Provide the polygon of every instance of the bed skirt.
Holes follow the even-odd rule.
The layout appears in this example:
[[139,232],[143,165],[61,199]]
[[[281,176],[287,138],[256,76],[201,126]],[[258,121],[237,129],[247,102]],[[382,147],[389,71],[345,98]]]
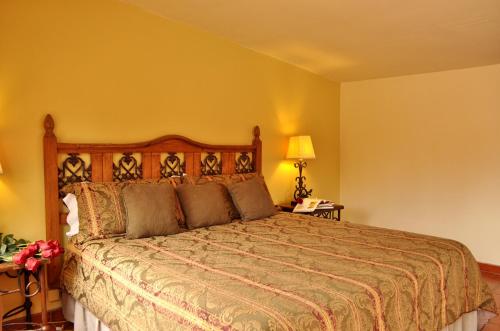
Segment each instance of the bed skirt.
[[[62,300],[63,313],[66,320],[74,323],[74,331],[110,331],[110,329],[80,303],[72,297],[63,291]],[[493,313],[480,309],[465,314],[453,323],[442,329],[441,331],[476,331],[481,330],[483,326],[487,323],[489,319],[495,316]]]
[[91,312],[85,308],[82,304],[72,297],[63,291],[62,296],[62,304],[63,314],[66,320],[74,323],[74,331],[110,331],[110,329],[103,323]]

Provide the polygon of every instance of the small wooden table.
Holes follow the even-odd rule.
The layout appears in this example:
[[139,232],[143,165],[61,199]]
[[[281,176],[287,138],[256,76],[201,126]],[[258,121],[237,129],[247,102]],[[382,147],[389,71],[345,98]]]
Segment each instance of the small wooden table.
[[[31,324],[31,314],[30,310],[31,306],[31,298],[39,292],[41,296],[41,308],[42,330],[51,330],[48,323],[47,302],[48,285],[47,280],[47,265],[51,262],[47,259],[40,259],[41,264],[37,272],[38,276],[38,280],[37,280],[39,287],[34,293],[29,293],[30,275],[34,274],[24,270],[23,266],[18,265],[11,262],[0,263],[0,274],[7,273],[12,276],[10,273],[15,273],[19,281],[19,288],[10,290],[0,289],[0,296],[16,293],[20,293],[24,296],[25,300],[24,304],[18,308],[16,314],[25,310],[26,310],[26,320],[27,324]],[[2,303],[0,299],[0,330],[2,329],[4,313]]]
[[[304,213],[299,213],[302,214],[309,215],[324,218],[333,220],[337,221],[341,221],[341,210],[344,209],[344,206],[339,204],[334,204],[333,207],[318,209],[317,209],[312,212]],[[294,207],[293,205],[284,203],[285,204],[279,204],[278,207],[282,210],[280,211],[289,212],[293,212]]]

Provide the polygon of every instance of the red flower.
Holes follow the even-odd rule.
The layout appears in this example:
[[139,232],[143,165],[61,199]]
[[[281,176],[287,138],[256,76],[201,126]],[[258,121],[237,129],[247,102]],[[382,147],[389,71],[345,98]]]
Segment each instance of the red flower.
[[303,203],[303,199],[301,198],[297,198],[296,201],[298,204],[302,204]]
[[38,240],[33,244],[36,244],[40,249],[40,244],[45,243],[45,241],[43,240]]
[[21,265],[25,263],[30,256],[31,256],[29,251],[26,249],[24,249],[14,255],[12,259],[12,261],[16,264]]
[[26,270],[34,272],[36,272],[41,264],[40,260],[37,259],[33,257],[29,257],[31,258],[28,258],[25,264],[25,266]]
[[47,241],[38,241],[38,244],[41,250],[41,256],[44,258],[52,258],[56,257],[60,255],[64,252],[64,249],[57,240],[51,240]]
[[60,246],[59,242],[56,240],[51,240],[47,241],[47,243],[51,249],[53,249]]
[[51,249],[51,247],[48,242],[41,240],[37,241],[36,244],[38,244],[39,248],[43,251],[44,250]]
[[64,248],[60,246],[57,247],[53,249],[54,257],[58,256],[64,253]]
[[41,252],[41,256],[44,258],[49,258],[49,259],[55,256],[54,253],[55,252],[51,249],[46,249]]
[[36,244],[30,244],[25,248],[28,252],[29,250],[30,256],[35,256],[33,255],[37,254],[39,249],[38,244],[34,243]]

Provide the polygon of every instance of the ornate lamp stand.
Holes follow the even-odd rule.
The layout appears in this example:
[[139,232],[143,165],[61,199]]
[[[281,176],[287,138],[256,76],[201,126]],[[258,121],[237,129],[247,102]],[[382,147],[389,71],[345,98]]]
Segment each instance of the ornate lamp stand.
[[305,182],[306,178],[306,177],[302,175],[303,168],[307,168],[307,163],[305,160],[299,159],[298,161],[294,163],[295,168],[299,168],[299,176],[295,178],[295,179],[297,183],[295,187],[294,196],[295,201],[299,198],[308,198],[312,193],[312,189],[307,190]]
[[312,189],[307,190],[305,183],[306,177],[302,175],[303,168],[306,168],[307,166],[305,159],[315,159],[315,155],[313,146],[312,141],[310,136],[293,136],[289,138],[289,143],[288,147],[287,158],[296,160],[294,164],[295,168],[299,168],[299,176],[295,178],[296,182],[295,190],[294,195],[294,201],[292,201],[292,205],[295,206],[297,198],[298,199],[308,198],[312,194]]

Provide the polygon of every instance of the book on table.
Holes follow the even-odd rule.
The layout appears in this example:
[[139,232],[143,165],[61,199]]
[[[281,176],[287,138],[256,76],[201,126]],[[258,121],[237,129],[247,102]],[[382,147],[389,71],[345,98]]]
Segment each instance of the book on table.
[[333,207],[334,203],[330,201],[322,199],[304,198],[302,202],[303,203],[297,203],[293,211],[295,213],[306,213],[315,211],[317,209],[328,209]]

